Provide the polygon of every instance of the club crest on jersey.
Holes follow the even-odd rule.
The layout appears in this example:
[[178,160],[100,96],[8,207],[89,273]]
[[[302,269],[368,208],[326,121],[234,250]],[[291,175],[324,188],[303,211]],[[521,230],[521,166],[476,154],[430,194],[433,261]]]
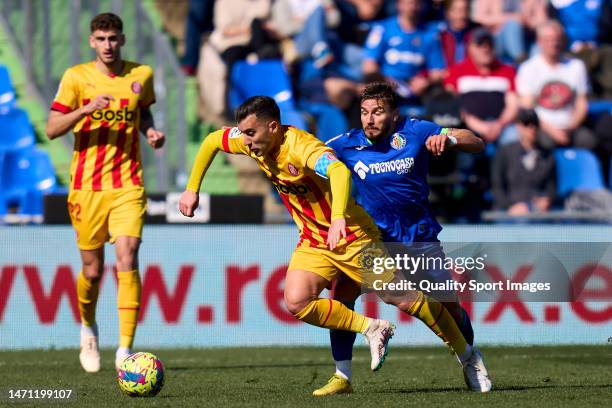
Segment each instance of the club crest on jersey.
[[135,81],[133,83],[132,81],[131,88],[132,92],[136,94],[140,94],[142,91],[142,86],[139,82]]
[[390,144],[393,149],[398,150],[399,150],[405,147],[406,143],[406,138],[398,133],[396,133],[392,136]]
[[293,175],[293,176],[297,176],[299,173],[298,169],[292,164],[290,162],[288,165],[288,169],[289,173]]

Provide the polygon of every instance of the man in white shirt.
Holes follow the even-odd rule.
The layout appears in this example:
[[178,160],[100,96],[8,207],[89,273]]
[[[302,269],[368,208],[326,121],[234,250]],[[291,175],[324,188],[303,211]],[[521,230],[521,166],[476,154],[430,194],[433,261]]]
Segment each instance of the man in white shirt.
[[576,58],[568,57],[563,54],[565,43],[565,38],[562,26],[557,21],[549,21],[538,28],[537,35],[537,42],[541,52],[526,61],[520,66],[516,80],[517,90],[520,97],[521,105],[525,108],[534,108],[539,116],[543,135],[540,142],[544,147],[551,148],[558,146],[572,146],[593,149],[597,143],[597,139],[594,133],[586,127],[581,126],[586,117],[588,109],[588,102],[586,97],[589,87],[587,72],[583,62]]

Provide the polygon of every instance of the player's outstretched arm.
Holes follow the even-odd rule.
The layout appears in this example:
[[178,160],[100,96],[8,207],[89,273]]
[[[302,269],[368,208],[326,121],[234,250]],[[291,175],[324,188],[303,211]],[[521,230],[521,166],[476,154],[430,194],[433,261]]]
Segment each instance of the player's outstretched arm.
[[156,129],[155,126],[153,116],[149,108],[142,108],[141,112],[140,131],[145,135],[150,146],[155,149],[159,149],[164,145],[165,139],[165,133]]
[[67,113],[60,112],[55,110],[50,111],[45,131],[48,137],[52,140],[65,134],[77,124],[83,118],[97,110],[104,109],[114,98],[108,94],[103,94],[96,97],[86,105]]
[[202,143],[194,161],[190,176],[185,190],[182,194],[179,203],[179,208],[182,214],[188,217],[192,217],[199,204],[199,193],[201,184],[205,174],[216,154],[222,147],[222,132],[214,132],[206,137]]
[[428,151],[434,155],[439,156],[447,149],[451,149],[469,153],[478,153],[484,150],[484,142],[470,130],[466,129],[450,128],[451,129],[446,129],[438,135],[433,135],[426,139],[425,145]]
[[346,227],[345,214],[348,203],[350,192],[351,174],[347,167],[339,161],[335,161],[328,166],[327,175],[330,183],[332,198],[331,208],[332,212],[331,216],[332,220],[328,233],[327,244],[331,251],[335,248],[342,237],[346,239]]

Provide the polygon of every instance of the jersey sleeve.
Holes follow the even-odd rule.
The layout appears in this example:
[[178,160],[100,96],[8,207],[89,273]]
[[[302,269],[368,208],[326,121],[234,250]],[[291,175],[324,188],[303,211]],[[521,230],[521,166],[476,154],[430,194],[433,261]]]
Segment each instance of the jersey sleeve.
[[307,167],[315,171],[320,176],[327,179],[327,171],[329,166],[334,163],[339,161],[336,155],[331,148],[327,146],[321,141],[313,136],[302,135],[300,141],[301,148],[298,155],[297,159],[303,167]]
[[150,67],[146,66],[145,79],[144,77],[143,85],[142,94],[139,101],[139,106],[142,108],[147,108],[154,103],[156,99],[155,94],[154,88],[153,71]]
[[420,143],[424,144],[425,142],[430,136],[439,134],[443,131],[442,127],[432,122],[428,121],[420,120],[416,120],[413,125],[413,129]]
[[243,145],[240,131],[236,128],[227,128],[213,132],[204,139],[196,156],[186,188],[188,191],[199,192],[202,181],[217,152],[222,150],[228,153],[243,154],[248,154],[248,149]]
[[65,72],[60,82],[57,92],[51,105],[51,110],[63,113],[68,113],[73,111],[78,108],[79,96],[78,78],[72,69],[65,70]]
[[385,30],[384,26],[380,24],[376,24],[370,31],[365,44],[364,59],[370,59],[375,61],[380,62],[384,53],[384,42]]

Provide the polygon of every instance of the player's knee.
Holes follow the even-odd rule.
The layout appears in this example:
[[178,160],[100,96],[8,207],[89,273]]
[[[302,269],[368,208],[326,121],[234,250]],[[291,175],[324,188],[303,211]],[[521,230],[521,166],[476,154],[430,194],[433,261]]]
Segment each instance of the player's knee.
[[305,309],[308,305],[313,299],[309,297],[295,296],[285,294],[285,300],[286,306],[288,311],[295,316]]
[[102,275],[103,271],[103,266],[101,262],[95,261],[90,262],[83,264],[83,274],[87,280],[93,280],[100,279]]

